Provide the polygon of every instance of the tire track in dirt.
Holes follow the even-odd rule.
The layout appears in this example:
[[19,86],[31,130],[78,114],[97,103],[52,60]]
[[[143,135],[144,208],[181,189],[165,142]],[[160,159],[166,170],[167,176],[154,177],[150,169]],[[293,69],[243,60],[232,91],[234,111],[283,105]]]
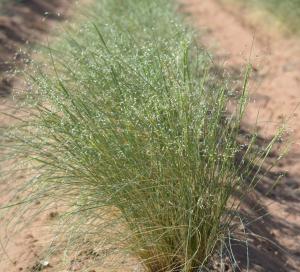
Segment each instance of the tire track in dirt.
[[[284,271],[288,272],[295,271],[300,271],[300,156],[300,128],[298,120],[300,113],[299,105],[300,101],[300,41],[296,38],[284,37],[278,33],[266,33],[265,29],[259,26],[249,25],[244,17],[245,11],[228,6],[217,0],[181,0],[180,10],[190,15],[191,22],[202,30],[201,42],[207,48],[214,53],[218,63],[224,65],[228,70],[240,71],[250,61],[254,68],[253,74],[250,80],[249,85],[251,100],[245,118],[245,125],[248,126],[256,123],[263,138],[267,138],[273,135],[276,127],[284,120],[288,120],[289,132],[293,142],[291,150],[289,154],[278,167],[277,171],[288,171],[285,179],[272,193],[268,198],[264,194],[269,186],[274,180],[274,176],[258,187],[256,197],[260,199],[262,205],[260,214],[255,213],[251,215],[253,218],[262,216],[261,220],[251,226],[252,231],[264,236],[267,240],[263,241],[252,241],[253,247],[249,246],[250,258],[250,271]],[[258,204],[249,199],[245,206],[251,207]]]

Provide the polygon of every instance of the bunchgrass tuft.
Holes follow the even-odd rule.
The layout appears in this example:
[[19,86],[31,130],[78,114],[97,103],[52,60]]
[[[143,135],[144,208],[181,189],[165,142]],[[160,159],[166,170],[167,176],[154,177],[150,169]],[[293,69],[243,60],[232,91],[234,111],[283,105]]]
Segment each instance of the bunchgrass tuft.
[[[220,82],[211,70],[212,65],[205,51],[201,50],[193,41],[191,32],[186,29],[174,11],[170,0],[99,0],[93,6],[88,22],[79,29],[77,24],[63,40],[46,51],[48,60],[36,68],[36,72],[32,79],[33,89],[27,100],[30,114],[6,135],[13,139],[12,146],[24,161],[34,169],[36,176],[27,186],[30,190],[27,202],[41,198],[50,203],[65,203],[64,211],[77,220],[65,222],[75,235],[87,225],[91,227],[87,233],[88,239],[97,241],[108,251],[109,247],[122,249],[137,257],[147,271],[179,271],[192,272],[206,265],[215,251],[224,241],[236,216],[235,212],[244,193],[258,182],[258,176],[249,178],[252,162],[260,166],[271,149],[272,143],[264,149],[252,152],[256,137],[251,137],[248,145],[241,145],[238,140],[241,121],[247,101],[246,81],[238,97],[233,97],[226,82]],[[237,161],[237,155],[242,153],[242,157]]]

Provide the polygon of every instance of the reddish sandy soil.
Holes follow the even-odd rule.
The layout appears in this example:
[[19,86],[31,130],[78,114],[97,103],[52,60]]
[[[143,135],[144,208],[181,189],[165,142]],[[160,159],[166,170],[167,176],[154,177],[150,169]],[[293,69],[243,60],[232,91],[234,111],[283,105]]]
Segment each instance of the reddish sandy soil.
[[16,78],[12,76],[12,72],[16,67],[22,65],[25,56],[20,49],[21,46],[25,44],[32,44],[35,42],[39,41],[42,35],[49,30],[54,21],[59,21],[64,19],[70,0],[53,0],[49,1],[35,0],[27,0],[20,3],[16,1],[9,1],[5,4],[1,5],[0,22],[0,96],[7,96],[11,91]]
[[[300,166],[300,127],[296,121],[300,111],[297,107],[300,101],[300,42],[295,38],[288,38],[276,33],[269,33],[257,26],[249,23],[245,16],[245,11],[223,5],[217,0],[181,0],[182,4],[181,10],[189,15],[190,20],[201,30],[201,42],[213,53],[218,64],[223,66],[232,71],[240,71],[250,61],[254,67],[254,71],[250,83],[251,102],[245,118],[245,127],[249,127],[257,121],[262,138],[267,138],[274,133],[274,129],[284,118],[289,118],[290,135],[294,140],[290,154],[282,162],[276,170],[278,172],[289,171],[283,181],[268,197],[265,193],[274,180],[277,173],[268,176],[262,185],[258,186],[256,193],[243,204],[243,209],[248,220],[254,220],[246,226],[249,233],[253,232],[261,237],[249,234],[248,249],[241,242],[231,246],[239,266],[235,271],[247,271],[247,250],[249,254],[249,271],[284,272],[300,271]],[[42,38],[55,21],[62,19],[70,1],[56,0],[49,1],[37,0],[28,0],[21,4],[9,4],[5,9],[7,16],[0,16],[0,96],[8,96],[13,88],[17,79],[12,75],[11,70],[22,65],[23,56],[18,49],[28,43],[34,43]],[[61,271],[54,256],[50,261],[50,265],[40,266],[40,262],[44,260],[42,255],[45,249],[45,243],[51,239],[48,229],[43,227],[53,221],[56,214],[51,211],[43,216],[37,216],[32,225],[11,237],[3,228],[6,222],[0,224],[0,231],[1,241],[11,238],[12,242],[7,245],[6,252],[7,256],[0,252],[0,272],[33,271]],[[4,103],[4,97],[0,104],[1,111],[14,112],[10,107],[13,103],[9,101]],[[66,271],[79,271],[81,267],[81,262],[71,262]],[[23,181],[27,173],[21,173],[14,181],[9,181],[14,185]],[[5,117],[0,119],[2,127],[10,123],[10,119]],[[216,265],[210,271],[230,271],[230,267],[222,269]],[[113,271],[109,267],[89,271]],[[1,197],[0,205],[6,202],[7,197]],[[134,271],[134,264],[130,269],[119,270]],[[45,11],[49,12],[45,19]],[[253,205],[260,209],[252,209]]]
[[[293,141],[290,153],[279,165],[278,171],[287,171],[287,176],[268,197],[264,194],[274,179],[275,174],[266,179],[257,189],[256,197],[260,199],[260,212],[251,212],[251,207],[258,204],[255,198],[247,201],[243,204],[248,207],[247,211],[253,218],[263,216],[259,221],[249,225],[249,231],[253,231],[266,239],[253,239],[249,244],[249,252],[250,262],[249,267],[251,271],[284,271],[288,272],[295,271],[300,271],[300,142],[300,128],[298,119],[300,112],[299,106],[300,98],[300,41],[294,37],[286,37],[268,28],[248,23],[246,10],[225,5],[219,0],[182,0],[182,10],[188,14],[193,24],[203,31],[201,41],[215,56],[218,63],[233,71],[239,71],[250,61],[255,68],[249,85],[251,100],[245,119],[245,127],[257,123],[261,137],[266,138],[274,134],[274,128],[279,126],[281,121],[289,119],[289,133]],[[245,249],[238,247],[237,258],[245,259]],[[241,265],[242,270],[246,270],[245,263]]]
[[[0,16],[0,112],[12,114],[20,114],[13,108],[15,104],[10,95],[17,88],[23,85],[14,72],[15,70],[23,67],[30,54],[30,48],[35,44],[41,41],[56,24],[67,16],[67,12],[72,0],[53,0],[49,1],[39,0],[26,0],[20,3],[16,1],[11,0],[0,6],[1,11]],[[36,216],[34,220],[33,224],[15,233],[6,231],[7,219],[0,221],[0,272],[34,271],[38,271],[50,269],[49,267],[39,265],[42,260],[41,254],[44,250],[44,243],[50,239],[47,229],[40,226],[48,225],[55,215],[52,211],[43,216]],[[10,196],[7,192],[10,188],[14,188],[23,182],[28,173],[24,172],[10,179],[7,184],[0,184],[0,206],[6,203]],[[0,117],[0,128],[4,128],[14,120],[2,115]],[[24,221],[28,215],[24,214],[20,216],[20,220]],[[5,173],[5,164],[0,171],[4,170],[1,174]],[[17,160],[9,163],[17,165]],[[37,202],[37,209],[39,205]]]

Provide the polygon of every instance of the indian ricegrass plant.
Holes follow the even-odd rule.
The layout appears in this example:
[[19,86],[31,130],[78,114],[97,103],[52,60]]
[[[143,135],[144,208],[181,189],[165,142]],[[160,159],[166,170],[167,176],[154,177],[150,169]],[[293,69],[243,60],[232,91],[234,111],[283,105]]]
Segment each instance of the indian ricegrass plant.
[[[93,231],[88,233],[90,238],[100,242],[101,233],[106,232],[104,248],[113,245],[129,251],[139,259],[147,271],[196,271],[207,264],[215,250],[222,244],[231,226],[242,195],[259,180],[255,175],[247,184],[245,179],[251,171],[250,162],[262,163],[271,146],[258,152],[250,152],[255,141],[255,135],[251,139],[249,145],[241,147],[238,141],[241,121],[247,100],[246,87],[247,76],[238,99],[234,98],[226,82],[220,82],[210,69],[212,65],[206,53],[195,44],[192,33],[184,26],[174,11],[172,2],[165,0],[100,0],[95,2],[86,22],[81,28],[76,24],[60,42],[45,50],[48,60],[37,66],[32,81],[32,89],[27,100],[27,106],[31,114],[7,134],[14,140],[12,148],[38,173],[27,186],[31,190],[26,202],[44,197],[49,203],[62,202],[67,203],[69,213],[78,219],[77,231],[81,229],[84,222],[92,225]],[[236,158],[243,148],[243,155],[238,164]],[[233,100],[236,108],[229,111],[228,106]],[[68,226],[74,230],[75,224]]]

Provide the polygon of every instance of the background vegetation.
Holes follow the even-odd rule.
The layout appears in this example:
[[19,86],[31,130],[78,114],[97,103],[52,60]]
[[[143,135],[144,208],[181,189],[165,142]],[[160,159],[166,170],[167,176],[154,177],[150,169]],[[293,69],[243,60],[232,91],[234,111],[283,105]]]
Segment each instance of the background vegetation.
[[285,29],[289,32],[294,33],[299,33],[300,17],[300,0],[249,0],[247,1],[240,1],[241,4],[248,7],[252,7],[260,8],[267,11],[271,15],[285,25]]

